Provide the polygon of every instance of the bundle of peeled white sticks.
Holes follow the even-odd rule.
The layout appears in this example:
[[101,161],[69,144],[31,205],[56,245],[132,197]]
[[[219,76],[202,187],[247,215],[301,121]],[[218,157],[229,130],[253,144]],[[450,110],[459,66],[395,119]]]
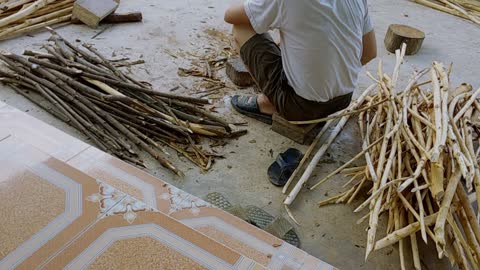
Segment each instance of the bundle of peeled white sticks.
[[480,0],[411,0],[414,2],[437,10],[457,16],[471,21],[476,24],[480,26]]
[[[352,203],[356,198],[364,201],[355,209],[356,213],[368,208],[368,213],[357,223],[369,222],[367,237],[366,258],[373,251],[398,243],[402,270],[406,267],[404,255],[409,245],[413,254],[413,263],[416,269],[422,269],[417,241],[431,241],[435,243],[439,258],[448,257],[452,264],[456,264],[462,269],[480,269],[480,228],[477,215],[471,205],[480,198],[480,173],[478,160],[480,152],[478,145],[480,130],[480,88],[472,92],[472,86],[464,84],[452,89],[449,78],[451,69],[436,61],[430,68],[414,72],[405,87],[399,88],[397,83],[405,50],[404,46],[396,52],[397,61],[391,77],[384,73],[381,61],[378,67],[378,78],[368,75],[376,82],[345,110],[334,116],[309,122],[328,121],[285,188],[285,193],[326,130],[339,118],[339,122],[308,165],[298,183],[293,187],[285,201],[286,206],[291,204],[302,188],[325,152],[351,116],[358,114],[363,150],[356,156],[309,188],[313,190],[340,172],[352,178],[342,187],[347,190],[327,200],[319,202],[320,206],[337,203]],[[386,231],[381,236],[378,230],[378,221],[383,214],[387,221]],[[352,162],[364,157],[365,166],[350,167]],[[418,235],[423,240],[417,240]]]
[[0,0],[0,39],[7,39],[22,34],[26,33],[49,26],[60,23],[70,22],[71,20],[74,0]]

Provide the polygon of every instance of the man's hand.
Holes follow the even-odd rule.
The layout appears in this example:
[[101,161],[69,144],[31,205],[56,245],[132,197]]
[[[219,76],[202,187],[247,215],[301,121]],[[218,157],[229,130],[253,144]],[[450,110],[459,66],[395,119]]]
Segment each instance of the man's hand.
[[224,17],[225,22],[235,25],[250,25],[250,22],[245,11],[243,1],[242,2],[236,3],[231,5],[226,11]]
[[377,56],[377,49],[375,35],[374,31],[372,30],[363,36],[363,50],[361,60],[362,65],[365,65]]

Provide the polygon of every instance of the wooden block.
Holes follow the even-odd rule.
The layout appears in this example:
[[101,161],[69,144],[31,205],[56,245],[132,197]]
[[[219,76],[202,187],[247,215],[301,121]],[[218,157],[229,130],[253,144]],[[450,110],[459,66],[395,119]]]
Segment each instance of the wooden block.
[[235,85],[243,87],[247,87],[253,85],[254,81],[247,68],[243,62],[239,57],[235,57],[229,59],[226,64],[226,74]]
[[388,51],[395,54],[395,50],[400,49],[402,43],[406,43],[407,46],[406,51],[406,55],[412,55],[417,53],[420,49],[422,45],[425,35],[422,31],[412,27],[405,25],[391,24],[388,29],[384,41],[385,46]]
[[321,125],[317,124],[303,125],[295,125],[291,124],[285,119],[277,114],[273,114],[272,130],[300,144],[310,144],[313,140],[317,133],[319,132]]
[[[109,15],[103,19],[100,23],[120,23],[137,22],[141,22],[143,18],[143,16],[141,12],[131,12],[129,13],[114,13]],[[83,22],[76,18],[75,18],[70,21],[74,24],[82,24]]]
[[118,2],[111,0],[79,0],[75,2],[72,13],[74,18],[78,19],[87,25],[91,27],[96,28],[102,19],[103,19],[115,11],[118,6]]

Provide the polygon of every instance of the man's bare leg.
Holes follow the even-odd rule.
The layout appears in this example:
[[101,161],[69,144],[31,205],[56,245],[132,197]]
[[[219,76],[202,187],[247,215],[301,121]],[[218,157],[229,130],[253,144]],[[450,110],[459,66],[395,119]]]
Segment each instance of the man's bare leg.
[[[238,52],[242,46],[251,38],[256,35],[256,33],[253,28],[249,25],[233,25],[233,34],[235,41],[237,45]],[[259,94],[257,97],[257,102],[259,109],[263,114],[272,115],[277,111],[270,101],[268,97],[263,94]]]
[[256,33],[252,27],[251,25],[242,24],[240,25],[233,25],[232,29],[232,33],[237,46],[237,50],[240,51],[240,48],[251,38],[256,35]]

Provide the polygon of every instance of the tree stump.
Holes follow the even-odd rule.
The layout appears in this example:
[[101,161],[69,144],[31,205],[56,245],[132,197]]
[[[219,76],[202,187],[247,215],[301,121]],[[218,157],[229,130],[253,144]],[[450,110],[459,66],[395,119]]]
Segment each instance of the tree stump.
[[407,46],[406,51],[406,55],[412,55],[417,53],[420,49],[424,40],[425,36],[424,32],[412,27],[405,25],[393,24],[389,26],[389,27],[385,37],[384,43],[387,50],[393,54],[396,50],[401,48],[401,43],[406,43]]

